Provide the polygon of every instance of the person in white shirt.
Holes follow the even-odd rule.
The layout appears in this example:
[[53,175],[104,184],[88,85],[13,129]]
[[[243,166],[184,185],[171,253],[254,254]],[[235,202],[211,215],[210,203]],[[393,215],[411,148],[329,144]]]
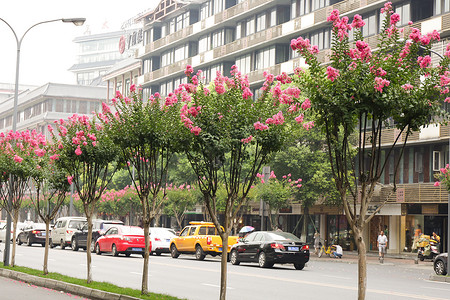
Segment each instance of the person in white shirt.
[[341,246],[339,245],[333,245],[336,249],[337,250],[333,251],[333,254],[335,258],[342,258],[343,254],[343,250]]
[[379,258],[380,260],[384,259],[384,254],[386,253],[386,249],[388,241],[386,234],[385,236],[383,230],[381,230],[377,240],[377,244],[379,251]]

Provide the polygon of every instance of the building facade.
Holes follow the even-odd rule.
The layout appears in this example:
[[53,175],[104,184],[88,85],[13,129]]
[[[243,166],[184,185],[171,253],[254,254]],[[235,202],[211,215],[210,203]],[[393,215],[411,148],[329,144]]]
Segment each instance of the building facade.
[[[365,22],[363,33],[371,48],[376,48],[377,37],[383,20],[380,11],[386,1],[374,0],[196,0],[188,1],[162,0],[155,10],[143,14],[136,19],[142,23],[143,41],[135,57],[141,61],[141,69],[128,77],[131,82],[141,85],[145,96],[158,92],[164,97],[186,80],[184,73],[186,65],[192,65],[195,71],[201,69],[207,82],[213,79],[217,71],[228,74],[233,64],[243,73],[247,74],[253,94],[257,97],[264,80],[263,71],[278,74],[285,72],[291,75],[296,67],[307,67],[301,57],[289,47],[291,39],[299,37],[307,38],[320,49],[319,58],[326,64],[331,45],[331,25],[325,20],[333,9],[338,9],[341,15],[351,18],[356,14],[360,14]],[[398,253],[411,250],[411,243],[417,228],[430,235],[435,230],[443,239],[442,250],[446,250],[448,193],[441,187],[434,187],[434,174],[448,162],[449,150],[450,126],[436,125],[422,130],[410,137],[404,154],[400,159],[401,168],[398,174],[393,174],[393,166],[400,154],[398,150],[382,177],[381,184],[387,185],[395,180],[399,187],[379,213],[371,222],[364,236],[369,250],[375,250],[377,233],[384,229],[390,239],[389,252]],[[450,0],[393,0],[394,10],[402,17],[400,26],[420,28],[423,34],[437,29],[441,34],[441,41],[433,46],[433,50],[443,53],[450,34]],[[348,250],[354,249],[351,232],[342,208],[317,205],[310,208],[306,233],[308,242],[312,239],[313,231],[318,230],[323,238],[335,240]],[[291,207],[281,212],[279,221],[286,229],[298,235],[303,213],[299,204],[293,203]],[[244,222],[257,228],[261,226],[259,206],[255,204],[248,208],[243,218]],[[394,141],[395,129],[386,129],[383,142],[387,146]],[[124,67],[124,75],[119,70],[108,78],[116,83],[110,85],[117,90],[117,81],[130,70]],[[375,210],[380,203],[375,201],[370,209]],[[201,219],[200,208],[196,213]],[[414,25],[407,25],[410,20]]]

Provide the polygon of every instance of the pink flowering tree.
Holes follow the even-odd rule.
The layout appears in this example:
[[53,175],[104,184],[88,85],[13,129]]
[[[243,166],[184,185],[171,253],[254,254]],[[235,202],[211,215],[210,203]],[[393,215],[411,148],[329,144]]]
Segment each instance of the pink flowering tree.
[[[229,249],[228,240],[235,219],[242,206],[246,203],[249,192],[261,167],[266,164],[271,154],[279,150],[288,136],[289,120],[299,116],[303,110],[299,102],[300,90],[294,87],[283,89],[282,85],[291,81],[290,77],[285,74],[276,77],[267,73],[261,98],[254,100],[247,78],[233,66],[230,78],[218,73],[212,84],[207,87],[201,81],[201,71],[194,75],[192,68],[188,66],[185,73],[189,76],[189,83],[182,86],[177,92],[181,98],[187,98],[188,101],[181,110],[181,116],[186,132],[191,134],[190,145],[186,152],[197,178],[199,188],[210,216],[222,240],[224,252]],[[226,299],[227,262],[227,255],[222,255],[220,299]],[[216,214],[218,205],[217,192],[221,184],[225,184],[226,198],[222,212],[222,219]],[[172,248],[172,254],[177,251]]]
[[[91,260],[92,220],[97,204],[111,179],[116,169],[112,164],[117,158],[118,149],[106,132],[100,122],[96,122],[97,118],[90,119],[88,116],[75,114],[67,120],[54,121],[57,128],[56,132],[51,131],[54,145],[58,150],[56,154],[58,156],[55,161],[59,168],[66,170],[66,178],[69,184],[74,184],[77,193],[83,205],[83,210],[86,216],[88,225],[87,248],[87,284],[92,282]],[[65,241],[61,241],[61,246],[63,249],[66,245]]]
[[107,190],[102,196],[97,209],[98,214],[104,216],[104,218],[113,219],[123,219],[128,217],[130,220],[130,224],[133,224],[132,218],[134,213],[141,211],[141,204],[138,197],[134,186],[126,186],[122,189],[118,190]]
[[[355,15],[352,23],[347,17],[340,17],[338,11],[334,10],[328,18],[332,25],[332,46],[329,64],[323,65],[316,58],[317,48],[301,37],[291,42],[291,47],[299,52],[309,66],[309,71],[298,78],[298,83],[311,101],[312,108],[316,113],[316,123],[326,134],[332,173],[359,251],[358,284],[358,299],[364,299],[366,288],[366,245],[363,239],[363,232],[369,222],[382,206],[371,214],[366,213],[381,175],[395,152],[394,179],[397,173],[402,153],[409,136],[415,131],[431,123],[434,117],[442,115],[441,102],[449,90],[447,86],[450,81],[448,68],[450,52],[447,50],[445,57],[438,66],[431,66],[430,48],[433,41],[439,40],[439,34],[435,31],[423,36],[417,28],[401,29],[397,27],[399,15],[393,12],[391,3],[386,3],[380,12],[385,16],[376,51],[372,50],[363,37],[362,30],[365,25],[360,15]],[[387,133],[386,128],[394,128],[394,142],[389,146],[382,145],[382,137]],[[349,43],[349,32],[352,28],[355,43]],[[395,183],[391,191],[395,191]]]
[[164,205],[164,211],[166,215],[175,217],[177,222],[178,228],[182,229],[184,220],[187,212],[194,209],[199,200],[197,191],[194,186],[187,184],[182,184],[178,186],[171,184],[167,186],[167,199]]
[[291,174],[283,175],[278,179],[273,170],[269,177],[268,182],[264,182],[263,175],[258,173],[256,177],[261,178],[261,183],[256,186],[257,190],[256,195],[257,199],[262,199],[267,205],[269,221],[272,230],[276,230],[278,225],[278,220],[280,209],[286,208],[291,202],[302,186],[302,178],[293,179]]
[[56,216],[66,197],[66,193],[68,192],[70,185],[66,177],[66,170],[61,168],[60,165],[55,163],[59,158],[58,150],[54,144],[49,144],[38,151],[35,156],[32,156],[32,162],[35,170],[32,176],[32,180],[35,191],[35,193],[30,193],[29,199],[39,216],[46,225],[45,248],[43,270],[44,275],[48,275],[48,261],[50,230],[50,223]]
[[[11,217],[13,224],[12,241],[17,234],[17,224],[19,220],[19,212],[23,202],[24,197],[30,190],[30,181],[33,175],[36,171],[36,165],[32,163],[35,156],[43,156],[45,152],[45,147],[47,142],[44,136],[34,131],[15,132],[11,131],[5,133],[0,133],[0,202],[1,207],[6,210]],[[16,242],[12,244],[11,266],[15,266],[15,258]]]
[[100,117],[111,138],[120,149],[121,157],[130,176],[141,203],[143,224],[146,244],[145,250],[141,290],[142,294],[148,294],[149,242],[149,226],[159,212],[165,197],[168,165],[173,155],[180,149],[182,139],[181,124],[179,118],[180,103],[178,99],[174,94],[170,94],[166,99],[161,99],[159,94],[151,95],[149,99],[143,99],[141,91],[132,84],[128,98],[117,92],[116,97],[112,99],[113,109],[103,103],[103,112]]

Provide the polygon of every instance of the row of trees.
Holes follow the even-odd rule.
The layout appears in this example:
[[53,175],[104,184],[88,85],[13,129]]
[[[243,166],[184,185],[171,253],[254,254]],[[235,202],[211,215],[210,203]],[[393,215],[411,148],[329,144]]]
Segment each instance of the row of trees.
[[[74,184],[89,223],[89,238],[92,231],[91,219],[97,205],[117,168],[126,168],[140,204],[146,240],[141,293],[148,293],[149,227],[167,197],[168,172],[171,161],[176,155],[183,154],[192,171],[204,204],[222,239],[224,252],[236,217],[249,200],[251,191],[261,169],[270,159],[304,161],[310,156],[319,156],[319,162],[315,167],[300,174],[296,163],[287,163],[283,168],[292,168],[292,172],[276,172],[318,183],[304,186],[296,179],[301,198],[314,200],[317,194],[325,201],[335,201],[337,195],[342,202],[359,251],[358,299],[365,299],[366,281],[366,248],[361,234],[375,213],[368,216],[367,209],[381,175],[396,147],[403,149],[409,135],[432,121],[433,117],[443,115],[441,101],[449,91],[450,73],[448,69],[450,53],[448,46],[443,60],[438,67],[431,67],[430,42],[440,39],[437,31],[423,36],[415,27],[409,33],[398,28],[399,15],[394,13],[389,2],[380,12],[385,16],[376,53],[365,41],[361,30],[365,24],[360,15],[355,15],[352,24],[335,9],[327,19],[333,23],[330,63],[324,66],[317,59],[318,48],[301,37],[291,42],[291,47],[304,57],[309,67],[307,72],[297,69],[294,76],[266,74],[261,96],[254,101],[247,78],[234,67],[229,78],[219,73],[212,84],[203,83],[201,72],[195,74],[190,66],[185,70],[190,82],[182,85],[164,99],[156,94],[145,100],[133,84],[128,97],[117,93],[112,102],[113,108],[103,103],[103,110],[92,119],[76,115],[66,121],[60,119],[51,144],[40,138],[29,138],[21,133],[10,133],[0,136],[1,197],[5,207],[7,197],[14,203],[7,208],[15,221],[14,214],[31,179],[35,181],[34,203],[48,203],[46,213],[51,212],[70,183]],[[381,137],[391,123],[399,132],[392,147],[382,148]],[[312,136],[314,124],[325,134],[326,145],[306,141],[296,129]],[[222,255],[220,299],[226,299],[227,257]],[[287,159],[276,155],[284,146],[293,154]],[[273,197],[289,196],[280,179],[277,184],[282,188]],[[88,283],[91,279],[89,244],[87,248]],[[348,33],[352,28],[355,42],[349,43]],[[224,218],[218,219],[219,206]],[[54,180],[45,170],[57,175]],[[399,168],[398,158],[394,173]]]

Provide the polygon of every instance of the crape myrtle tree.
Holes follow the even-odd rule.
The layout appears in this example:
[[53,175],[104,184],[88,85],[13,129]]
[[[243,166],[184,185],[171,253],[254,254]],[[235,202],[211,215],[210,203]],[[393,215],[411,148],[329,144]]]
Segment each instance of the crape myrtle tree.
[[168,185],[167,190],[166,200],[164,204],[164,213],[168,216],[172,216],[176,218],[178,228],[181,230],[183,227],[183,222],[185,218],[186,214],[189,210],[193,210],[198,201],[198,194],[194,186],[185,183],[178,186],[172,184]]
[[[227,273],[227,260],[228,238],[233,227],[233,222],[241,207],[245,203],[249,192],[259,170],[268,161],[269,155],[279,150],[288,136],[289,121],[285,120],[286,112],[290,111],[290,115],[298,116],[301,107],[298,101],[300,89],[293,87],[283,90],[281,85],[292,80],[285,74],[278,76],[278,81],[274,85],[275,77],[267,73],[261,98],[254,100],[250,90],[247,77],[242,76],[235,66],[232,67],[231,77],[226,77],[217,72],[217,76],[209,87],[204,86],[200,80],[201,70],[194,76],[192,67],[188,65],[185,72],[189,78],[189,83],[184,84],[184,90],[178,90],[178,96],[184,98],[187,102],[181,111],[181,116],[186,132],[190,133],[190,144],[186,152],[189,160],[198,180],[198,185],[210,216],[222,240],[223,253],[221,261],[221,276],[220,299],[226,299]],[[226,199],[223,211],[222,223],[216,214],[217,208],[217,190],[221,184],[225,184]]]
[[[332,22],[332,46],[329,64],[323,65],[316,58],[317,46],[311,46],[309,40],[300,37],[291,41],[291,47],[303,56],[310,70],[299,77],[298,83],[309,98],[316,116],[316,123],[325,132],[333,176],[358,248],[358,299],[364,299],[366,288],[366,245],[363,239],[363,232],[369,222],[382,206],[370,214],[366,213],[381,175],[395,152],[394,174],[397,174],[402,153],[409,136],[416,131],[432,122],[434,116],[443,115],[441,99],[450,91],[447,86],[450,81],[448,69],[450,51],[448,46],[444,58],[436,68],[431,66],[430,48],[432,42],[439,39],[439,35],[436,31],[422,36],[419,29],[406,27],[405,30],[397,28],[400,16],[393,12],[392,5],[388,1],[381,10],[384,19],[378,41],[377,50],[373,51],[363,39],[362,30],[365,24],[360,15],[355,15],[352,24],[347,17],[340,18],[338,10],[334,10],[327,20]],[[383,130],[390,127],[395,128],[394,142],[388,147],[381,148],[382,135],[390,134]],[[353,29],[355,45],[349,43],[348,32]],[[356,136],[356,143],[351,143],[352,136]]]
[[[66,170],[60,168],[60,165],[55,163],[55,162],[59,157],[55,144],[50,144],[41,150],[37,155],[33,157],[33,165],[35,169],[32,176],[32,180],[35,192],[30,194],[31,202],[40,217],[46,225],[46,233],[43,271],[44,275],[48,275],[48,257],[49,249],[50,227],[50,223],[55,217],[63,203],[70,186],[66,177]],[[50,124],[48,129],[51,129]]]
[[114,143],[120,148],[121,158],[126,164],[129,175],[134,178],[133,183],[141,203],[143,225],[146,245],[144,259],[141,294],[148,294],[149,234],[149,228],[151,223],[160,209],[165,197],[168,165],[170,160],[174,153],[181,149],[180,144],[182,140],[181,124],[179,116],[180,106],[177,98],[171,95],[165,99],[160,99],[159,94],[151,95],[149,99],[143,99],[140,89],[136,91],[136,85],[131,85],[129,97],[123,96],[120,92],[116,92],[116,97],[112,99],[113,112],[108,106],[104,105],[103,123]]
[[[66,170],[67,182],[74,185],[77,193],[83,205],[83,209],[87,219],[88,228],[87,245],[87,283],[92,283],[91,256],[92,230],[93,226],[92,219],[98,202],[111,179],[115,171],[116,164],[110,164],[117,159],[118,149],[95,116],[91,120],[88,116],[75,114],[66,121],[62,119],[56,122],[57,131],[51,131],[54,145],[58,149],[56,162],[59,168]],[[61,247],[64,247],[64,241],[61,241]]]
[[257,191],[256,194],[258,199],[262,199],[268,206],[268,217],[270,225],[273,231],[277,229],[279,213],[280,209],[285,208],[290,204],[302,186],[302,181],[301,177],[296,180],[292,179],[291,173],[281,176],[281,179],[278,179],[273,171],[272,171],[267,182],[264,181],[262,174],[257,174],[257,178],[261,178],[261,183],[256,186]]
[[[19,220],[19,213],[25,194],[30,191],[30,183],[32,176],[36,170],[36,165],[32,163],[35,156],[43,156],[45,152],[45,147],[47,143],[45,136],[33,130],[32,132],[28,131],[16,132],[10,131],[6,133],[0,133],[0,174],[1,182],[0,195],[1,207],[6,210],[11,217],[13,222],[13,232],[12,236],[13,244],[10,266],[14,267],[15,263],[15,255],[16,245],[15,240],[17,228],[17,224]],[[10,230],[8,227],[6,230]]]

